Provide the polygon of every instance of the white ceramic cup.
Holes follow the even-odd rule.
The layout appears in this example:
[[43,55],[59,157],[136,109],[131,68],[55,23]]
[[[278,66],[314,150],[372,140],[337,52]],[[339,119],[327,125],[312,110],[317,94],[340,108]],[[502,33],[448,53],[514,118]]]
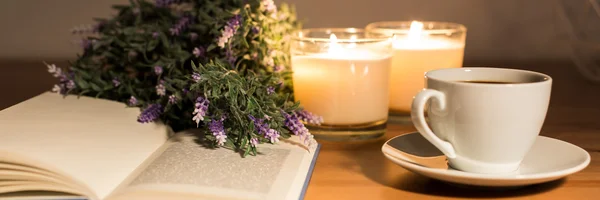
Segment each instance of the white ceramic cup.
[[[447,156],[450,167],[467,172],[492,174],[497,173],[507,173],[515,171],[519,168],[520,163],[536,139],[544,122],[550,99],[552,80],[548,75],[530,71],[498,68],[470,68],[462,68],[442,69],[430,71],[425,74],[426,87],[414,97],[412,104],[412,120],[417,130],[430,142]],[[429,120],[429,126],[423,114],[427,103],[429,108],[427,112]],[[466,81],[490,81],[503,83],[475,83]]]

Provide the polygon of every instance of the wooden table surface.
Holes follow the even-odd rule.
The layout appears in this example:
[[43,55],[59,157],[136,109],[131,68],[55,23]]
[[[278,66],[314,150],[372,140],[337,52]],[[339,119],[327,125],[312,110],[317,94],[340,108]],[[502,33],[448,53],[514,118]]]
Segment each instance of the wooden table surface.
[[478,189],[452,185],[412,173],[386,159],[381,152],[381,147],[385,141],[395,136],[415,131],[413,124],[399,123],[388,124],[388,130],[384,137],[374,141],[360,142],[335,142],[319,141],[323,145],[319,155],[305,199],[309,200],[332,199],[356,200],[373,199],[441,199],[467,198],[550,199],[600,199],[600,83],[594,83],[584,80],[574,67],[567,63],[551,63],[545,65],[510,67],[540,71],[553,77],[553,84],[551,101],[546,120],[541,135],[559,139],[580,146],[591,154],[591,162],[589,166],[580,172],[556,181],[514,189]]
[[[584,80],[570,63],[550,63],[530,62],[523,64],[504,63],[492,66],[526,69],[542,72],[552,76],[554,80],[550,107],[541,135],[559,139],[578,145],[591,153],[591,163],[587,168],[566,178],[557,181],[510,190],[480,190],[450,185],[412,173],[387,160],[380,151],[382,145],[387,139],[416,130],[411,124],[388,124],[388,131],[384,137],[373,141],[346,143],[320,141],[322,147],[305,198],[309,200],[332,199],[356,200],[379,199],[412,199],[488,198],[561,199],[600,199],[600,83],[594,83]],[[20,61],[0,61],[0,67],[4,70],[0,74],[0,110],[50,89],[55,80],[47,72],[41,60],[24,62]],[[466,66],[483,66],[471,63]],[[59,67],[65,62],[58,62]]]

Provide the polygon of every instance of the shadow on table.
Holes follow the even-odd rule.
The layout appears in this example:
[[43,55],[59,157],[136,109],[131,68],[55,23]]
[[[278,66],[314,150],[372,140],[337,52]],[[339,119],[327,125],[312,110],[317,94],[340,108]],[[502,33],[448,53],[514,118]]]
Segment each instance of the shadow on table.
[[402,190],[410,192],[425,194],[448,197],[479,198],[493,198],[519,196],[525,196],[548,191],[558,187],[564,183],[564,179],[560,179],[555,181],[539,184],[521,187],[483,187],[464,185],[444,182],[432,179],[409,172],[408,172],[398,178],[402,183],[387,185]]
[[564,180],[562,179],[555,181],[534,185],[522,187],[482,187],[463,185],[444,182],[422,176],[408,171],[385,158],[380,149],[386,140],[378,140],[372,142],[359,145],[353,145],[355,148],[351,151],[343,151],[350,157],[360,166],[360,173],[362,173],[368,178],[380,184],[390,187],[409,192],[446,197],[450,197],[493,198],[502,197],[521,196],[545,192],[558,187],[563,184]]

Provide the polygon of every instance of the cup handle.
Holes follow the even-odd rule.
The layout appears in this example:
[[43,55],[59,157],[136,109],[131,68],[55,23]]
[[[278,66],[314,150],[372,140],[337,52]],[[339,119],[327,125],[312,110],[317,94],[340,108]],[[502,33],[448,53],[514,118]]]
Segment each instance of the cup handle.
[[411,111],[411,115],[412,121],[414,125],[421,135],[436,147],[449,158],[455,158],[456,154],[452,144],[446,141],[442,140],[434,134],[428,125],[425,119],[424,113],[425,105],[430,98],[435,98],[439,109],[444,110],[446,106],[446,98],[444,93],[431,89],[424,89],[417,94],[414,98],[412,104]]

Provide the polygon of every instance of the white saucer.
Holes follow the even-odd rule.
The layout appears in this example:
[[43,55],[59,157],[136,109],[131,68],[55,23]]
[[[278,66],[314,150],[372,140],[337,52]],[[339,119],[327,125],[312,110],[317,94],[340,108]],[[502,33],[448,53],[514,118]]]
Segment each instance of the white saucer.
[[481,186],[510,187],[508,186],[522,186],[546,182],[556,180],[584,169],[590,162],[590,154],[581,148],[569,143],[555,139],[542,136],[538,137],[532,148],[526,156],[520,166],[519,170],[508,174],[479,174],[460,171],[449,168],[446,162],[446,158],[441,152],[425,139],[418,132],[414,132],[392,138],[385,143],[382,147],[382,152],[387,158],[406,169],[413,172],[424,176],[443,181],[468,185]]

